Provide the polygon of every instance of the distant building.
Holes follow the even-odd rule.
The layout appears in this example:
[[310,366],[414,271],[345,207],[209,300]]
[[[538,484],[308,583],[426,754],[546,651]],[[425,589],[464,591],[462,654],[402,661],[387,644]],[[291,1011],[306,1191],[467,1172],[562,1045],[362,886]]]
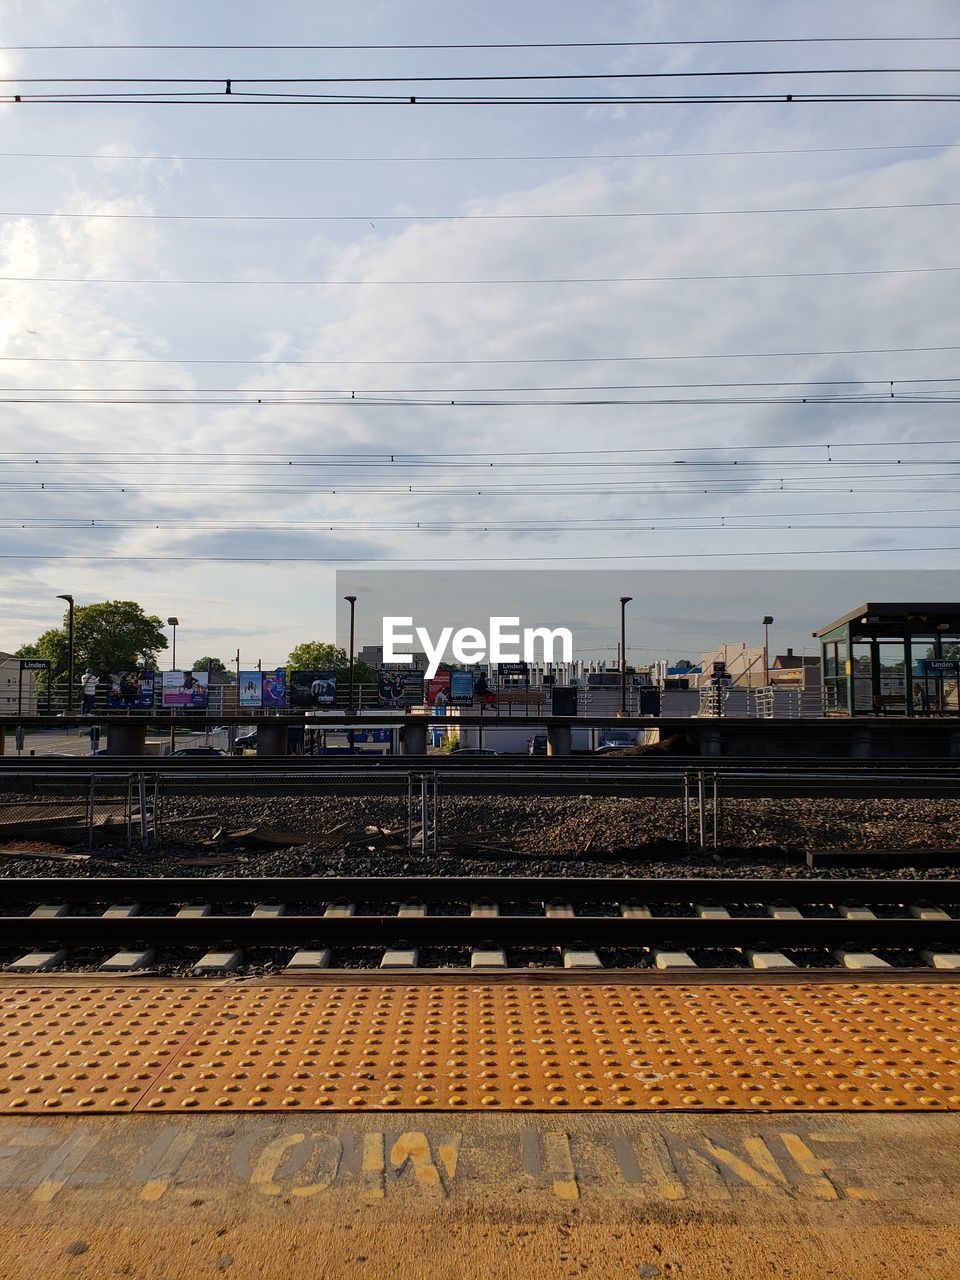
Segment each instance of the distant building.
[[[384,666],[383,656],[384,652],[384,646],[364,645],[357,655],[357,659],[373,669],[378,670]],[[407,664],[417,670],[425,670],[429,664],[425,653],[415,652],[412,655],[412,662]]]
[[809,655],[796,655],[792,648],[788,648],[786,654],[775,656],[771,662],[770,671],[770,684],[774,686],[783,686],[807,688],[819,687],[821,683],[821,666],[819,656]]
[[726,665],[726,673],[733,687],[763,687],[766,683],[766,673],[764,667],[764,646],[749,647],[742,641],[738,644],[723,644],[713,652],[703,654],[700,664],[701,670],[700,685],[713,676],[714,663],[721,662]]

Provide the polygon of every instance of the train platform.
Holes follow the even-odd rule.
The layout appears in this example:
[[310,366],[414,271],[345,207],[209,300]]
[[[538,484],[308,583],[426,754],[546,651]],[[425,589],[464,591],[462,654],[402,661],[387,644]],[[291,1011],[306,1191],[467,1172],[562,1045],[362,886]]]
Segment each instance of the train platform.
[[960,1273],[960,985],[946,977],[745,978],[582,975],[551,980],[532,973],[494,978],[425,974],[330,973],[312,980],[184,981],[68,976],[0,981],[0,1272],[5,1278],[130,1276],[166,1280],[206,1277],[432,1277],[749,1278],[792,1276],[947,1279]]

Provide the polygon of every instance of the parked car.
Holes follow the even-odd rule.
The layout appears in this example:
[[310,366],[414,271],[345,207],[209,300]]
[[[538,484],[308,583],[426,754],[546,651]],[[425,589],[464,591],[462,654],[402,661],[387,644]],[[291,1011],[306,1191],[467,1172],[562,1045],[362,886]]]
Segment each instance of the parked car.
[[228,754],[221,750],[213,747],[194,747],[177,749],[169,754],[174,757],[210,757],[212,756],[221,757]]
[[257,731],[253,730],[239,736],[234,741],[234,746],[244,748],[257,748]]
[[547,734],[539,734],[528,740],[527,747],[527,751],[528,755],[547,755]]
[[467,748],[458,748],[450,752],[451,757],[458,757],[497,756],[497,752],[490,749],[469,747]]

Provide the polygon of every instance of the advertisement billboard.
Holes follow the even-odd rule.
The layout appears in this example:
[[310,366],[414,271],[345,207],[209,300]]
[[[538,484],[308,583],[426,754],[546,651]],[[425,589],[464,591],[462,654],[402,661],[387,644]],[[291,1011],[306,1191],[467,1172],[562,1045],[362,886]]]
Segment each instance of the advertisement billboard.
[[337,673],[333,671],[292,671],[290,678],[290,706],[297,708],[309,708],[332,707],[336,705],[337,685]]
[[261,688],[262,696],[261,707],[282,708],[286,706],[287,690],[286,669],[281,667],[272,672],[263,672]]
[[128,672],[111,673],[108,677],[109,683],[106,696],[106,707],[114,709],[150,708],[154,707],[156,674],[152,671],[126,671]]
[[397,708],[421,704],[423,700],[423,687],[424,683],[423,672],[414,668],[393,668],[381,670],[378,674],[378,698],[380,706]]
[[450,673],[450,705],[455,706],[472,706],[474,699],[474,673],[470,671],[455,671]]
[[451,673],[447,671],[438,671],[435,677],[425,682],[425,703],[431,707],[445,707],[449,705],[450,697]]
[[240,671],[238,691],[239,706],[247,708],[258,708],[262,707],[263,691],[263,674],[258,670]]
[[162,672],[162,704],[163,708],[206,709],[208,702],[209,673],[205,671],[181,671],[175,670]]

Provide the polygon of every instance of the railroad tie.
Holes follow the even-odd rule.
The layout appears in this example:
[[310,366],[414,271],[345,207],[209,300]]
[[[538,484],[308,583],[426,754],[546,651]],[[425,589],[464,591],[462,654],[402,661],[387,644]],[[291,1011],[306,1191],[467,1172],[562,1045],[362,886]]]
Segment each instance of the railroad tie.
[[31,952],[14,961],[8,966],[11,971],[18,972],[41,972],[58,967],[66,959],[66,950],[40,950]]
[[301,949],[295,953],[286,966],[286,971],[304,971],[321,970],[329,968],[330,962],[330,950],[326,947],[316,949]]
[[223,974],[232,972],[241,965],[243,954],[240,950],[221,950],[208,952],[192,967],[195,974]]

